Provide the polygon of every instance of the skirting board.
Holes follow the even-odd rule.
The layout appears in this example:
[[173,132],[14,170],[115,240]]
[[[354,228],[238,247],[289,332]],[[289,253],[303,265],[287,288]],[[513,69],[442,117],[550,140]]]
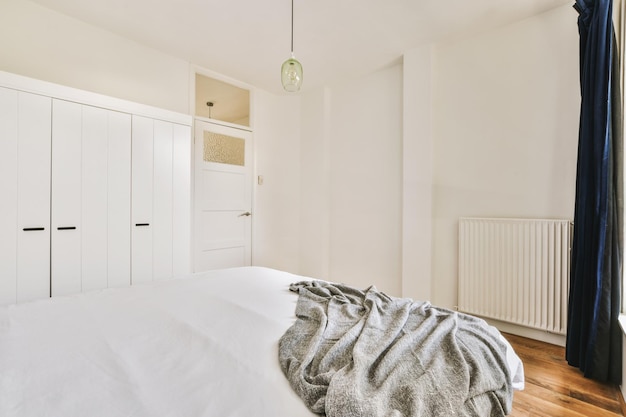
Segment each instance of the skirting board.
[[566,343],[566,338],[564,335],[551,333],[541,330],[526,327],[488,318],[483,318],[486,322],[495,327],[502,332],[509,333],[528,338],[564,347]]

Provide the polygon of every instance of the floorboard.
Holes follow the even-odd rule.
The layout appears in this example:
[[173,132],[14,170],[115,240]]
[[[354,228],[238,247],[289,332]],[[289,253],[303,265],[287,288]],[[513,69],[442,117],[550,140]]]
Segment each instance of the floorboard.
[[514,393],[513,408],[510,416],[517,417],[615,417],[624,416],[622,407],[623,401],[618,387],[610,384],[603,384],[583,377],[582,373],[576,368],[570,366],[566,363],[564,348],[534,340],[510,334],[503,334],[514,348],[524,364],[525,378],[525,390]]

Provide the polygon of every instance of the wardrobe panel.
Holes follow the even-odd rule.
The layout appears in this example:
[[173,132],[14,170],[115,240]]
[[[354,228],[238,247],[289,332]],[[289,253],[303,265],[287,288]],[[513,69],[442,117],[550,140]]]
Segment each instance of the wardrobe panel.
[[131,278],[131,116],[128,114],[111,111],[108,114],[108,249],[108,287],[130,286]]
[[191,127],[182,125],[175,124],[173,130],[173,199],[173,234],[172,238],[173,244],[173,275],[176,276],[190,273],[191,258],[190,260],[191,247]]
[[132,269],[131,280],[133,284],[150,281],[154,278],[152,272],[153,262],[153,234],[152,230],[153,216],[152,208],[153,200],[153,147],[154,123],[152,119],[133,115],[132,120],[132,221]]
[[52,127],[52,169],[51,232],[51,295],[55,296],[76,293],[81,291],[81,187],[81,130],[82,106],[76,103],[59,100],[53,100]]
[[83,291],[107,288],[108,263],[107,259],[108,237],[108,200],[107,196],[108,188],[108,110],[89,106],[83,106],[82,143],[82,197],[83,217],[82,268],[82,275]]
[[16,245],[17,235],[17,199],[18,187],[17,183],[18,161],[18,92],[12,89],[0,88],[0,194],[3,198],[0,198],[0,235],[0,305],[15,303],[17,290],[17,249]]
[[49,297],[50,293],[50,192],[51,158],[51,98],[20,92],[18,98],[18,191],[17,283],[17,302]]
[[154,124],[154,167],[153,220],[154,224],[153,231],[153,279],[159,279],[172,278],[172,257],[173,253],[172,236],[172,176],[173,124],[156,120]]
[[189,272],[190,256],[190,184],[191,138],[188,116],[33,80],[0,72],[0,214],[0,305],[114,286],[124,286]]

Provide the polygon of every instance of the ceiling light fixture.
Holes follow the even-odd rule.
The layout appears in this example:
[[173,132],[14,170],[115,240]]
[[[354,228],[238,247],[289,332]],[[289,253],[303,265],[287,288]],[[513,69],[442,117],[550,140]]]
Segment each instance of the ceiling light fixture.
[[299,61],[295,59],[293,44],[293,21],[294,11],[293,0],[291,0],[291,57],[282,64],[281,71],[281,80],[284,89],[289,92],[296,92],[300,90],[303,79],[303,68]]

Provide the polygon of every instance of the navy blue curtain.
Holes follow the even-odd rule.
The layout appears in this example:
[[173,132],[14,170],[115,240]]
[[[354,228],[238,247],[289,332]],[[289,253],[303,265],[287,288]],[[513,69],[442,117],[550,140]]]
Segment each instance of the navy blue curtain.
[[622,335],[617,321],[621,308],[621,188],[621,114],[621,104],[615,42],[612,17],[612,0],[576,0],[575,8],[579,13],[581,110],[580,117],[573,244],[572,248],[566,358],[569,364],[580,368],[585,376],[599,381],[621,383]]

